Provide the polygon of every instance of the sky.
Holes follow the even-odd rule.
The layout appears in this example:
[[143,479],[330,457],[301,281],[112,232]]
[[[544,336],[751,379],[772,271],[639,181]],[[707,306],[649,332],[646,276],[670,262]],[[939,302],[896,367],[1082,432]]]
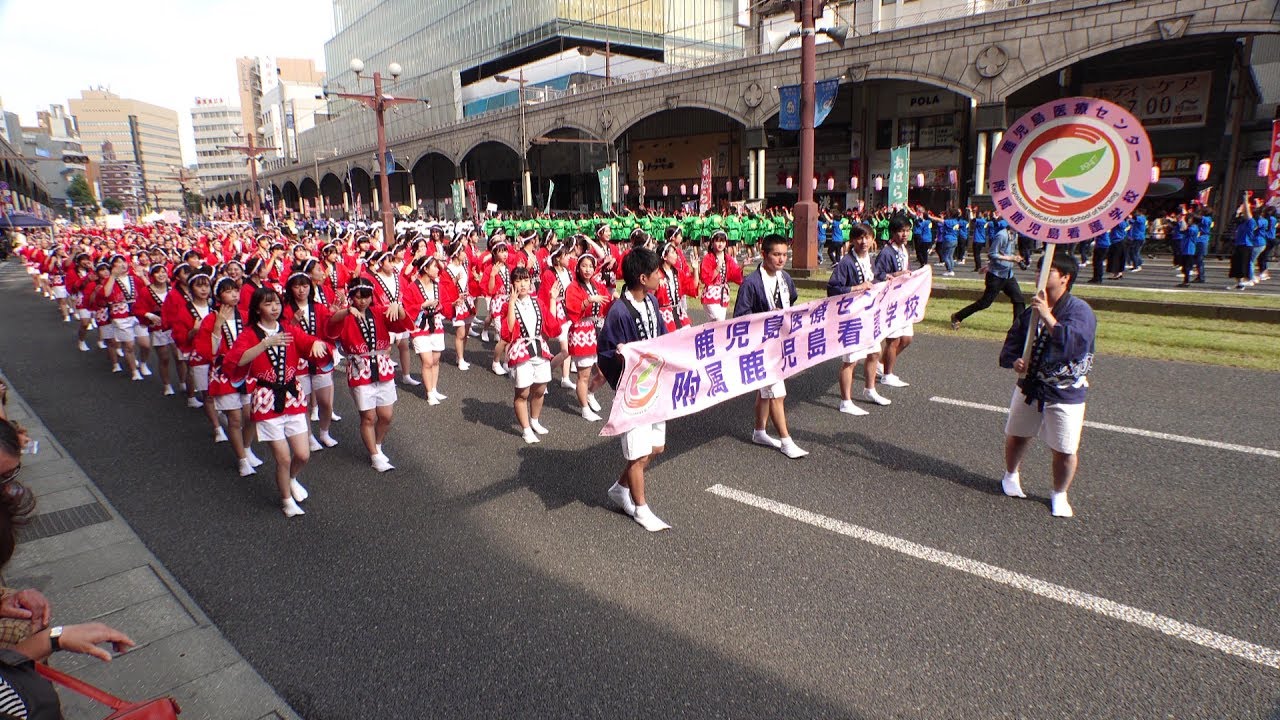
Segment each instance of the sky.
[[235,57],[260,56],[310,58],[323,70],[323,46],[333,33],[331,0],[129,0],[123,3],[100,0],[0,0],[0,56],[5,60],[0,76],[0,102],[6,111],[18,113],[24,125],[35,125],[36,111],[80,97],[80,90],[103,85],[120,96],[141,100],[174,110],[179,116],[185,165],[195,162],[190,113],[195,97],[222,97],[238,105]]

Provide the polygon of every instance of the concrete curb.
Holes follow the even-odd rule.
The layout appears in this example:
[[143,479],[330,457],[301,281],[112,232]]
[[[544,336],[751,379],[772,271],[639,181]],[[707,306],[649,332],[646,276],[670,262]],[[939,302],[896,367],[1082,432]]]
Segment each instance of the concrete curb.
[[[58,654],[52,664],[125,699],[136,701],[164,695],[173,695],[183,710],[181,717],[215,720],[301,720],[296,713],[232,646],[178,582],[157,559],[11,384],[7,412],[40,443],[38,455],[25,455],[21,480],[37,498],[37,516],[20,534],[16,553],[6,569],[7,586],[40,588],[54,608],[54,624],[102,621],[128,634],[138,646],[107,664],[80,655]],[[104,717],[108,709],[59,688],[64,714],[68,719]]]
[[[1247,322],[1280,323],[1280,309],[1177,303],[1170,303],[1092,297],[1086,298],[1090,306],[1096,310],[1176,317],[1189,317]],[[978,299],[983,294],[981,290],[974,288],[949,287],[934,282],[931,296],[939,298],[954,298],[972,301]],[[823,290],[827,287],[825,280],[795,278],[796,288]]]

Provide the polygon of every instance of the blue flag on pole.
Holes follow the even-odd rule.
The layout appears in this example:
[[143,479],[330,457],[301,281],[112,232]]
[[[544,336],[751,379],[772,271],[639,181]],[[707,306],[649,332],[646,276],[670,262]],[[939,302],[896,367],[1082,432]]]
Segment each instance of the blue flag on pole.
[[788,85],[778,87],[781,104],[779,112],[779,128],[783,130],[799,130],[801,125],[800,117],[801,95],[800,85]]
[[833,108],[839,88],[839,78],[817,82],[815,88],[815,110],[814,127],[820,126]]

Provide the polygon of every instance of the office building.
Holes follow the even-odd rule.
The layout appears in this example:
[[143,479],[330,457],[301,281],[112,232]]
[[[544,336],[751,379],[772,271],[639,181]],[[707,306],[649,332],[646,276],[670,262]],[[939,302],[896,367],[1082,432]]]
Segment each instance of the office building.
[[197,97],[190,111],[193,129],[197,164],[196,175],[200,187],[188,185],[189,190],[196,192],[248,176],[246,156],[238,151],[228,151],[226,147],[240,145],[244,138],[236,133],[243,130],[241,108],[228,103],[223,98],[203,98]]
[[176,176],[182,163],[177,112],[141,101],[121,97],[103,87],[81,91],[81,97],[69,100],[70,109],[80,133],[81,141],[91,160],[99,163],[105,159],[100,152],[104,142],[110,142],[117,159],[137,163],[151,203],[159,202],[159,209],[178,209],[182,207],[181,188]]
[[99,169],[98,176],[100,199],[104,201],[109,198],[119,201],[125,210],[137,217],[142,214],[142,208],[148,203],[146,186],[144,185],[142,168],[133,160],[117,158],[112,141],[104,141],[100,146],[97,154],[103,159],[98,164]]

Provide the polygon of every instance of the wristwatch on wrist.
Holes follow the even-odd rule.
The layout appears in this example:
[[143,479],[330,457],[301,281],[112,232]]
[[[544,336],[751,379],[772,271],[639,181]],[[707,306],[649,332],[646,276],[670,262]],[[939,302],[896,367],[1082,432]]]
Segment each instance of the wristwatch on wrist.
[[51,652],[57,652],[61,650],[60,642],[60,638],[64,630],[63,626],[56,626],[51,629],[49,635],[51,646]]

